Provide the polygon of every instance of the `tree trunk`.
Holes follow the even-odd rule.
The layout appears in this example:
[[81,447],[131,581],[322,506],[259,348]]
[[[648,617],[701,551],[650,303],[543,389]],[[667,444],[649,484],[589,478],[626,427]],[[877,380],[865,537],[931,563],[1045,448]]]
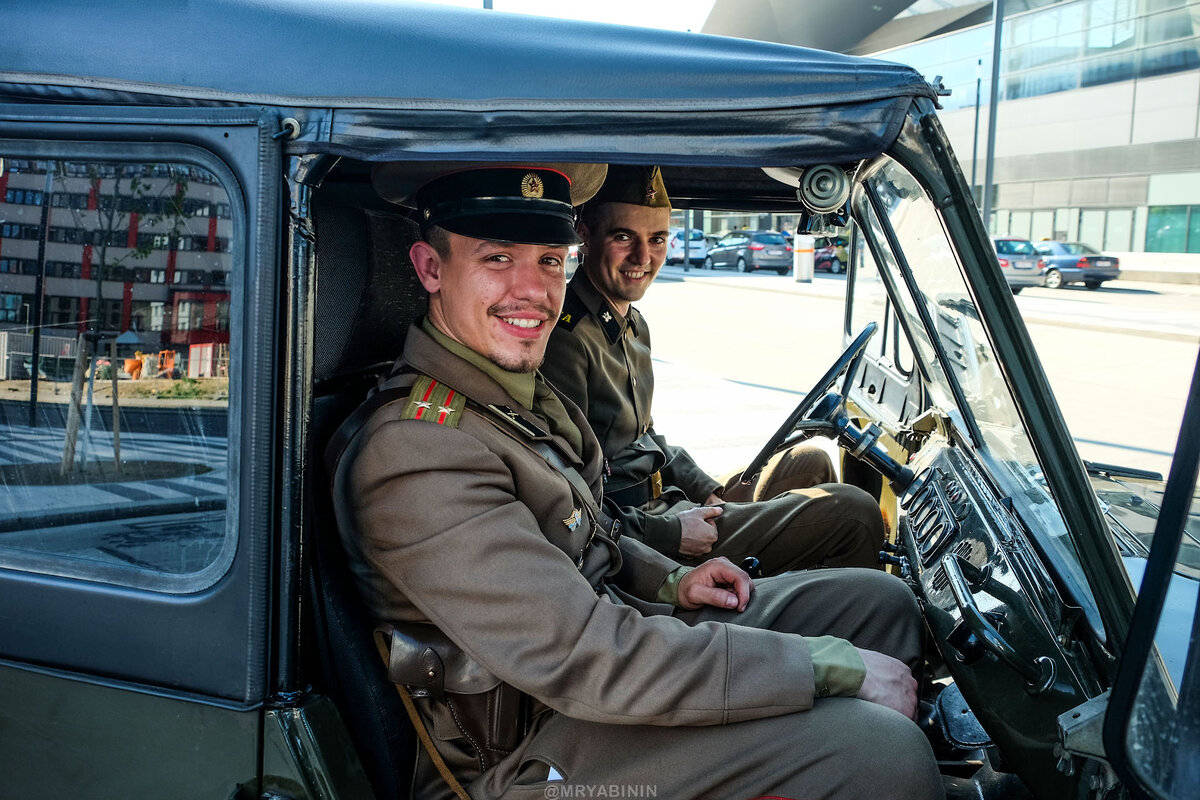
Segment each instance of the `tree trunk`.
[[82,391],[84,375],[89,359],[89,344],[83,333],[77,336],[77,351],[71,387],[66,433],[60,469],[60,475],[66,475],[72,470],[75,457],[75,449],[81,414]]
[[122,472],[120,450],[120,424],[118,392],[117,343],[115,338],[111,342],[110,368],[112,383],[112,427],[114,462],[115,470],[118,474]]

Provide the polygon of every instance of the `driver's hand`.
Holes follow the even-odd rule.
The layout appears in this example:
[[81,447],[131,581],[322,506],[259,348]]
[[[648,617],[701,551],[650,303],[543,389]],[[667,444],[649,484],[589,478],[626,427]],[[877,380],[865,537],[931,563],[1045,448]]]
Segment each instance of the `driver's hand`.
[[718,537],[714,519],[724,511],[720,506],[699,506],[679,513],[677,516],[681,525],[680,554],[689,557],[698,557],[710,552]]
[[917,690],[917,683],[907,665],[893,657],[874,651],[856,648],[866,667],[866,676],[857,696],[861,699],[880,704],[893,709],[911,719],[915,719],[918,705]]
[[678,586],[678,606],[692,611],[706,604],[720,608],[744,611],[753,588],[753,582],[745,572],[723,557],[718,557],[704,563],[684,575]]
[[712,493],[706,498],[703,505],[708,506],[719,506],[723,505],[725,501],[715,493]]

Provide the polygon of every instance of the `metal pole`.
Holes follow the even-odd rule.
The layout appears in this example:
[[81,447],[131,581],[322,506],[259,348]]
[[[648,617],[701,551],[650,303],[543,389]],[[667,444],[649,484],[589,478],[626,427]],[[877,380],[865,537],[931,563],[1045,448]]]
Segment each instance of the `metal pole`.
[[972,148],[971,192],[975,197],[976,184],[978,138],[980,114],[982,71],[982,59],[977,59],[977,73],[974,121],[974,130]]
[[38,271],[35,283],[33,315],[34,322],[32,333],[29,428],[37,427],[38,379],[44,299],[43,295],[46,269],[46,250],[48,238],[54,162],[48,161],[40,220],[41,230],[38,246]]
[[111,343],[110,357],[112,389],[112,427],[114,462],[115,471],[121,474],[120,439],[120,425],[118,391],[118,379],[117,360],[118,348],[115,336]]
[[684,228],[682,233],[683,241],[683,263],[685,272],[690,272],[690,233],[692,225],[692,210],[687,208],[684,212]]
[[991,231],[991,219],[994,172],[994,156],[999,90],[999,81],[1002,35],[1004,0],[993,0],[993,21],[994,27],[988,128],[985,159],[985,182],[983,188],[983,222],[987,230]]

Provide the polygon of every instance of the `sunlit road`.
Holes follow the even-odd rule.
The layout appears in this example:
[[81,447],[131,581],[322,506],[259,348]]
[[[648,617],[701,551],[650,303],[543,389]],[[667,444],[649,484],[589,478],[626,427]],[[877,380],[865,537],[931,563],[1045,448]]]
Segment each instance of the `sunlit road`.
[[[842,350],[844,277],[819,273],[811,284],[798,284],[787,277],[667,268],[639,306],[652,328],[658,382],[654,409],[658,430],[689,449],[710,472],[722,472],[742,465]],[[1083,289],[1026,289],[1016,300],[1083,458],[1164,472],[1168,471],[1188,386],[1200,343],[1200,287],[1118,281],[1096,292]]]

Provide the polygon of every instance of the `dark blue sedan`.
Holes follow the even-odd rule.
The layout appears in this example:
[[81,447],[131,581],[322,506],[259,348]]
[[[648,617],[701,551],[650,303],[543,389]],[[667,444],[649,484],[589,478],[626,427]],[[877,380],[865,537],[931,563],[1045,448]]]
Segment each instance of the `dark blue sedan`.
[[1118,258],[1101,253],[1087,244],[1076,242],[1061,242],[1046,240],[1034,245],[1045,261],[1044,275],[1046,288],[1060,288],[1070,283],[1084,283],[1087,289],[1096,290],[1106,281],[1117,279],[1120,275]]

